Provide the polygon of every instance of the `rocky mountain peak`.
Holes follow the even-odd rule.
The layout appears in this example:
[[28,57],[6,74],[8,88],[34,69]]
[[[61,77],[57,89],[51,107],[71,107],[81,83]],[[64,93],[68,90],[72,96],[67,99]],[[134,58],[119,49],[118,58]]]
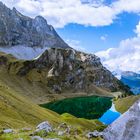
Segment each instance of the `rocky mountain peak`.
[[36,18],[35,16],[35,20],[34,18],[32,22],[33,26],[38,33],[40,33],[40,35],[44,36],[47,35],[45,36],[49,35],[53,37],[54,36],[55,36],[54,32],[54,28],[52,26],[48,25],[46,20],[41,16],[37,16]]
[[0,8],[4,8],[2,9],[6,8],[7,9],[6,5],[4,3],[3,4],[1,0],[0,2]]
[[1,2],[0,3],[0,47],[5,47],[9,46],[12,47],[16,45],[24,45],[28,47],[37,47],[42,48],[47,47],[51,47],[55,45],[56,47],[58,46],[63,48],[67,48],[69,47],[59,36],[51,25],[48,25],[47,21],[42,17],[40,16],[38,16],[33,19],[29,17],[23,15],[18,11],[14,7],[12,10],[8,8]]
[[37,21],[39,25],[43,25],[46,26],[48,25],[46,20],[41,16],[36,16],[34,20],[36,20]]

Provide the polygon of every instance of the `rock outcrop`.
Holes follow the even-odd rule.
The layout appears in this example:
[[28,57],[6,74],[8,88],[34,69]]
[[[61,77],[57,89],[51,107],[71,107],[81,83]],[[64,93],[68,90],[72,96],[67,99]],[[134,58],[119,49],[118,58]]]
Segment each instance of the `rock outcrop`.
[[28,79],[32,81],[36,81],[36,78],[32,75],[38,75],[39,77],[38,81],[42,82],[47,81],[47,86],[54,91],[54,92],[59,93],[63,92],[67,90],[74,92],[80,91],[84,92],[91,93],[94,91],[95,87],[96,86],[104,89],[110,91],[122,91],[129,92],[129,88],[125,87],[122,83],[113,76],[110,71],[109,71],[101,64],[100,60],[97,56],[90,54],[88,54],[81,52],[76,51],[73,49],[52,48],[47,50],[36,60],[27,64],[25,62],[23,67],[19,69],[18,75],[23,76],[27,76]]
[[41,123],[36,127],[36,132],[39,132],[43,130],[48,133],[49,132],[53,131],[52,126],[48,123],[50,122],[46,121]]
[[86,136],[88,139],[100,137],[102,137],[103,133],[102,135],[102,132],[98,132],[96,129],[94,132],[88,132]]
[[0,132],[2,134],[4,134],[13,133],[13,129],[5,129]]
[[[17,75],[25,78],[31,82],[34,83],[38,82],[43,84],[46,87],[48,87],[50,92],[53,93],[76,93],[80,92],[89,94],[89,95],[93,93],[99,93],[99,92],[104,95],[105,91],[110,92],[117,91],[121,91],[128,94],[131,93],[128,87],[123,85],[119,80],[112,75],[110,71],[109,71],[101,64],[100,59],[96,56],[92,54],[88,54],[81,52],[76,51],[73,49],[51,48],[45,51],[38,59],[30,61],[13,61],[9,62],[5,55],[1,56],[0,59],[0,64],[2,65],[6,65],[8,73]],[[104,90],[99,90],[102,89]]]
[[140,100],[138,101],[125,113],[118,119],[106,128],[103,133],[103,136],[105,140],[139,140],[140,138]]
[[33,140],[45,140],[39,136],[34,136],[30,139]]

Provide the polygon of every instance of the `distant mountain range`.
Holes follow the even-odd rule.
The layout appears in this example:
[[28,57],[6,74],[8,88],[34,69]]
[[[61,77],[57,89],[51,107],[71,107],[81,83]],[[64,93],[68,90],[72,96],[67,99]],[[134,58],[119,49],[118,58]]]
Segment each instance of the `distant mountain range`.
[[127,72],[122,72],[121,76],[121,80],[122,82],[130,87],[132,92],[136,94],[140,94],[140,74],[134,73],[135,72],[125,71]]
[[137,73],[130,71],[113,71],[112,74],[117,78],[123,82],[124,84],[129,86],[131,90],[134,94],[140,94],[140,74],[138,73]]

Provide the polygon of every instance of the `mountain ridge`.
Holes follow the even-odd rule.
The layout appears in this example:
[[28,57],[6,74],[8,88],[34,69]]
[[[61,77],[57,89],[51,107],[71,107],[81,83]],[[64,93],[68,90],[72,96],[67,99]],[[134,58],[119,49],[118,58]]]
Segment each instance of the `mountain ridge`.
[[[36,16],[35,18],[31,18],[23,15],[18,11],[14,7],[12,10],[8,8],[1,2],[0,3],[0,51],[7,53],[11,53],[12,54],[18,58],[27,59],[32,59],[36,57],[40,54],[46,49],[50,47],[53,47],[70,48],[60,37],[56,32],[52,25],[48,25],[48,24],[46,20],[41,16]],[[28,56],[30,58],[26,58],[26,55]],[[24,53],[26,54],[25,56],[23,55]],[[33,55],[32,57],[29,55]],[[30,52],[27,51],[29,50]],[[21,51],[20,49],[21,47]]]
[[[0,67],[2,75],[1,78],[5,82],[5,78],[10,80],[5,83],[10,84],[11,79],[16,79],[16,84],[20,85],[23,80],[26,85],[30,90],[26,93],[31,95],[34,97],[33,93],[37,93],[39,99],[41,94],[43,98],[47,99],[47,95],[53,98],[56,97],[62,99],[65,97],[71,97],[84,96],[95,95],[114,96],[109,92],[117,91],[121,91],[125,94],[129,95],[131,93],[128,87],[123,85],[120,81],[116,78],[104,67],[102,65],[99,58],[91,54],[87,54],[70,49],[54,48],[50,48],[45,51],[38,59],[28,61],[24,60],[19,60],[12,56],[13,55],[9,55],[2,53],[0,56]],[[14,83],[15,81],[11,82]],[[19,86],[15,87],[18,88]]]

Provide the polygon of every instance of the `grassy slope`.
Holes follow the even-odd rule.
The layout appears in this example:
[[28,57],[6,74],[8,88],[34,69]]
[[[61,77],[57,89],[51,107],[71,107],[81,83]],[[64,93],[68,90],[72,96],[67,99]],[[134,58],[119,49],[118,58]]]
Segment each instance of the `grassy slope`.
[[[101,131],[107,126],[105,126],[97,120],[89,120],[81,118],[77,118],[67,113],[66,113],[62,115],[61,116],[61,120],[71,126],[71,128],[70,135],[58,136],[57,133],[53,132],[48,134],[46,138],[60,138],[62,140],[75,140],[73,139],[82,140],[87,140],[86,135],[89,131],[93,131],[96,130]],[[16,139],[23,138],[23,140],[30,140],[29,134],[33,132],[31,131],[27,132],[23,132],[19,130],[16,130],[17,133],[15,134],[5,134],[0,136],[0,139],[3,140],[11,140]],[[96,139],[92,139],[95,140],[101,140],[101,138],[94,138]],[[79,133],[77,134],[79,135],[75,135],[75,132]],[[41,134],[40,136],[42,137]]]
[[57,114],[49,110],[46,110],[42,108],[35,104],[24,96],[20,96],[17,92],[14,91],[10,88],[6,86],[2,85],[0,87],[0,127],[10,127],[15,128],[31,126],[31,127],[36,125],[41,122],[47,120],[52,123],[56,125],[59,121],[60,123],[60,116]]
[[122,113],[126,112],[134,103],[136,101],[139,99],[140,99],[140,95],[136,96],[129,96],[125,98],[118,99],[118,100],[114,102],[115,104],[116,110]]
[[[17,93],[15,92],[11,89],[5,86],[1,86],[0,89],[0,129],[5,128],[20,129],[18,128],[29,127],[33,129],[34,129],[37,124],[43,121],[48,120],[52,125],[53,123],[53,127],[57,127],[60,123],[65,122],[70,125],[72,126],[72,131],[75,132],[75,130],[79,130],[80,134],[78,135],[76,139],[81,140],[86,140],[85,136],[85,132],[96,130],[102,130],[106,127],[105,126],[97,120],[89,120],[81,118],[77,118],[69,114],[64,114],[60,116],[54,112],[50,111],[51,110],[44,109],[33,103],[25,97],[21,96]],[[17,130],[14,130],[18,133],[14,134],[10,134],[2,135],[0,137],[1,140],[11,140],[15,139],[22,138],[25,140],[30,140],[29,134],[33,132],[26,133],[22,133]],[[63,140],[68,140],[75,139],[73,135],[69,135],[71,136],[66,136],[60,137]],[[53,133],[48,135],[48,138],[54,138],[58,137],[55,133]]]
[[[58,114],[46,109],[40,107],[35,103],[40,103],[52,100],[53,96],[60,99],[65,98],[65,96],[63,95],[53,95],[49,93],[49,89],[42,84],[43,83],[35,82],[31,83],[26,79],[15,75],[15,73],[20,65],[17,66],[17,60],[13,57],[11,55],[7,55],[0,52],[0,56],[6,56],[9,60],[10,62],[14,62],[15,66],[14,67],[10,69],[10,74],[6,73],[8,68],[4,66],[0,66],[0,128],[3,127],[11,127],[15,128],[31,126],[32,127],[45,120],[47,120],[50,122],[55,124],[60,123],[65,120],[63,120]],[[18,63],[21,63],[22,66],[22,60],[18,60]],[[89,121],[88,123],[87,121],[87,126],[90,125]],[[83,127],[86,127],[81,124],[79,125]],[[79,122],[75,123],[78,124],[78,123]],[[81,95],[80,93],[79,96]]]
[[[69,135],[59,136],[55,133],[49,133],[47,137],[42,137],[46,140],[50,140],[58,138],[60,140],[90,140],[85,136],[87,133],[76,135]],[[22,137],[22,140],[31,140],[31,137],[28,135],[31,133],[20,133],[18,134],[7,134],[0,136],[0,140],[20,140]],[[92,140],[104,140],[100,137],[96,138],[92,138]]]
[[[52,127],[57,127],[60,123],[65,122],[73,127],[72,128],[73,131],[78,130],[83,134],[85,132],[91,131],[94,130],[102,130],[106,127],[104,125],[97,120],[89,120],[81,118],[77,118],[69,114],[65,114],[61,115],[61,116],[54,112],[47,109],[44,109],[35,104],[31,101],[25,97],[20,95],[7,86],[1,85],[0,88],[0,129],[5,128],[19,129],[20,128],[29,127],[33,129],[34,129],[37,124],[43,121],[49,120],[48,121],[54,126]],[[0,135],[0,139],[4,138],[6,140],[12,140],[12,138],[24,137],[25,139],[26,140],[30,139],[28,135],[30,134],[22,133],[17,133],[18,135],[15,134],[11,135],[2,135],[2,138]],[[77,139],[85,140],[84,139],[86,138],[81,138],[83,137],[79,135]],[[49,136],[51,137],[54,135],[55,138],[58,135],[53,134],[51,135]],[[62,140],[64,138],[63,136]]]
[[[14,88],[9,87],[2,82],[0,82],[0,128],[4,127],[11,128],[15,128],[32,127],[36,126],[39,123],[43,121],[47,120],[53,124],[56,125],[62,122],[66,122],[71,125],[78,128],[83,129],[93,130],[101,127],[101,128],[104,127],[102,124],[97,121],[89,121],[85,119],[79,119],[75,117],[71,117],[71,118],[65,115],[60,116],[52,111],[45,109],[42,108],[35,104],[25,96],[23,94],[21,97],[21,93],[19,94],[18,90],[14,90],[16,89]],[[97,126],[96,124],[97,122]]]
[[85,127],[87,131],[88,130],[92,131],[97,130],[102,131],[105,127],[105,125],[104,125],[100,122],[97,120],[90,120],[82,118],[77,118],[74,116],[67,113],[65,113],[61,115],[61,118],[62,120],[70,125],[74,125],[72,126],[85,130]]
[[38,104],[46,103],[52,101],[56,100],[60,100],[66,98],[86,96],[96,95],[99,96],[113,97],[113,96],[110,92],[110,94],[105,91],[100,89],[96,87],[95,89],[97,92],[87,95],[87,93],[72,93],[69,91],[68,91],[65,93],[60,94],[56,94],[51,92],[50,91],[43,83],[39,82],[32,82],[28,81],[25,77],[20,77],[13,74],[8,74],[4,68],[0,68],[0,83],[4,84],[13,89],[21,95],[25,95],[30,98],[32,99],[32,101]]

